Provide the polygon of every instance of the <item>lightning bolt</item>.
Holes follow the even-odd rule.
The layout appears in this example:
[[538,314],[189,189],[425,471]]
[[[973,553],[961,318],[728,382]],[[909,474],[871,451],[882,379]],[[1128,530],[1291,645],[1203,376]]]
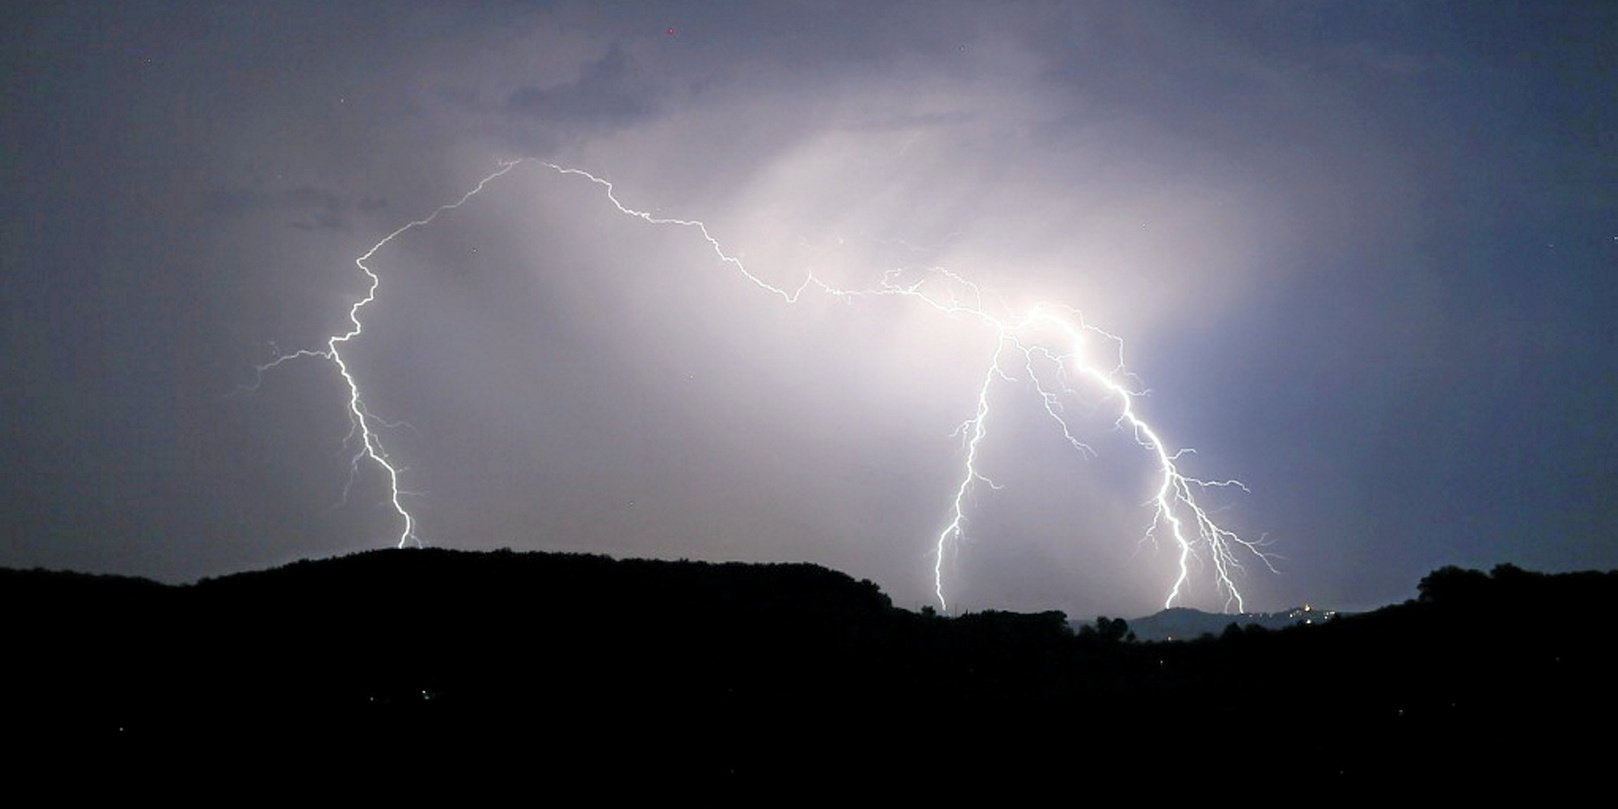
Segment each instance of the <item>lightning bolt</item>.
[[256,387],[264,373],[292,360],[307,358],[325,359],[335,367],[347,389],[347,407],[351,428],[343,444],[357,447],[350,461],[350,473],[342,495],[345,500],[364,463],[369,462],[381,470],[387,482],[389,503],[402,522],[397,547],[421,543],[415,532],[415,520],[403,503],[406,493],[400,487],[401,468],[391,463],[373,424],[373,420],[391,427],[375,417],[364,404],[359,385],[341,351],[342,347],[363,334],[362,311],[376,300],[381,278],[367,264],[379,250],[406,232],[429,225],[445,212],[459,208],[481,192],[487,185],[516,167],[517,162],[503,162],[497,171],[484,178],[455,202],[442,205],[423,218],[408,223],[391,232],[354,260],[354,265],[368,278],[368,287],[363,297],[351,305],[348,314],[349,327],[329,337],[324,350],[306,349],[278,355],[270,361],[257,366],[257,378],[251,387]]
[[[350,485],[366,462],[378,467],[389,485],[390,503],[403,522],[397,545],[420,544],[399,483],[401,469],[390,462],[371,423],[380,420],[370,413],[340,348],[363,334],[361,312],[376,299],[380,278],[368,263],[377,251],[410,230],[429,225],[442,214],[465,205],[491,183],[522,165],[532,165],[594,184],[620,213],[652,225],[690,228],[706,241],[717,259],[763,290],[793,305],[809,291],[845,300],[881,296],[902,297],[959,320],[977,321],[996,336],[977,394],[975,409],[955,433],[963,442],[964,457],[948,520],[934,541],[934,591],[942,609],[949,609],[944,587],[946,555],[967,537],[967,502],[978,485],[1000,488],[981,468],[980,449],[988,434],[991,392],[997,383],[1016,381],[1012,371],[1019,368],[1068,444],[1083,455],[1095,452],[1075,435],[1061,403],[1079,395],[1073,386],[1081,382],[1094,387],[1105,401],[1116,401],[1116,427],[1126,430],[1156,465],[1157,488],[1149,502],[1154,514],[1141,541],[1169,540],[1178,552],[1178,571],[1163,606],[1171,607],[1187,585],[1194,567],[1205,554],[1212,567],[1216,588],[1226,595],[1225,607],[1245,611],[1244,599],[1235,581],[1249,555],[1275,571],[1262,541],[1248,540],[1218,525],[1198,500],[1198,494],[1212,488],[1247,488],[1237,480],[1203,480],[1183,474],[1178,463],[1191,449],[1172,450],[1136,409],[1136,399],[1145,394],[1127,383],[1133,379],[1123,364],[1123,340],[1087,322],[1078,310],[1042,302],[1019,314],[1003,312],[1005,307],[967,279],[942,267],[888,270],[873,287],[846,290],[809,273],[793,287],[770,284],[725,249],[703,221],[664,217],[623,204],[612,182],[586,171],[528,158],[504,162],[458,199],[393,231],[353,262],[370,281],[366,294],[349,309],[349,328],[328,338],[325,349],[284,353],[257,368],[260,374],[294,359],[309,357],[331,361],[346,384],[351,431],[345,442],[356,447],[350,466]],[[1086,350],[1092,341],[1110,347],[1109,363],[1097,363]]]

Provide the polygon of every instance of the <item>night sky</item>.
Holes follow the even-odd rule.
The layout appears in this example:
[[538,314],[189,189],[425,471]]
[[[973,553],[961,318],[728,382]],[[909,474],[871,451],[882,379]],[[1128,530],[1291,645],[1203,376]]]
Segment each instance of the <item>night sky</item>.
[[[1249,554],[1237,581],[1251,610],[1311,603],[1354,610],[1405,599],[1434,567],[1513,564],[1548,571],[1618,567],[1618,333],[1618,6],[1608,2],[1219,2],[36,3],[5,10],[0,78],[0,454],[0,563],[185,580],[395,544],[400,529],[376,466],[362,465],[350,488],[346,390],[333,364],[308,358],[255,374],[280,352],[323,348],[368,284],[352,261],[397,228],[457,199],[510,158],[548,160],[611,180],[624,206],[696,221],[767,282],[793,288],[808,274],[864,289],[895,269],[946,268],[978,284],[1004,312],[1058,302],[1122,339],[1142,415],[1177,449],[1186,475],[1247,484],[1203,495],[1219,524],[1265,543],[1277,573]],[[361,336],[343,348],[428,545],[720,560],[817,562],[878,583],[903,607],[932,603],[934,548],[962,472],[961,423],[973,415],[995,332],[899,298],[845,300],[809,293],[792,305],[746,281],[693,228],[651,225],[618,212],[597,185],[525,163],[458,208],[387,243],[369,262],[383,280]],[[1138,616],[1160,609],[1176,572],[1172,545],[1147,542],[1154,464],[1116,424],[1116,403],[1080,385],[1065,410],[1094,457],[1072,450],[1023,373],[993,389],[980,469],[1000,486],[969,495],[967,538],[944,558],[952,606]],[[1204,557],[1179,604],[1225,607]]]

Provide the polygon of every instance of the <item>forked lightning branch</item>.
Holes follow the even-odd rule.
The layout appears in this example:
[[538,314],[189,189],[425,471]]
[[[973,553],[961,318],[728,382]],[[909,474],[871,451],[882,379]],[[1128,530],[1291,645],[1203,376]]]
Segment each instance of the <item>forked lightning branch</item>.
[[1087,322],[1077,309],[1043,302],[1017,313],[1002,312],[972,281],[946,268],[876,272],[869,288],[841,288],[808,273],[791,287],[769,283],[729,252],[702,221],[661,217],[624,204],[612,183],[586,171],[532,159],[506,161],[459,198],[391,232],[353,261],[369,283],[364,295],[349,308],[346,327],[326,339],[324,347],[281,354],[258,368],[261,373],[298,358],[314,358],[332,363],[344,383],[344,402],[350,422],[350,484],[369,466],[382,476],[399,523],[398,546],[419,544],[415,520],[404,501],[400,467],[385,451],[377,431],[382,424],[366,406],[359,373],[346,359],[342,350],[364,334],[364,312],[376,302],[382,279],[369,263],[379,250],[407,232],[429,226],[442,215],[468,204],[492,183],[522,167],[554,174],[561,180],[591,183],[617,211],[651,226],[685,228],[708,243],[717,262],[786,305],[798,302],[805,295],[827,295],[850,301],[872,297],[896,297],[989,332],[995,342],[974,395],[963,397],[964,419],[958,431],[962,456],[949,508],[932,543],[933,590],[942,609],[950,607],[944,586],[946,561],[968,530],[967,502],[978,486],[997,487],[981,467],[980,450],[992,437],[991,390],[1018,377],[1030,384],[1056,430],[1075,452],[1093,454],[1063,414],[1063,405],[1085,388],[1115,409],[1117,426],[1129,433],[1154,468],[1154,493],[1147,504],[1152,513],[1144,537],[1167,542],[1177,557],[1177,572],[1168,588],[1165,607],[1174,605],[1200,562],[1212,573],[1215,585],[1226,597],[1226,606],[1244,610],[1243,596],[1236,582],[1245,561],[1256,560],[1273,570],[1262,546],[1218,525],[1197,497],[1210,488],[1246,488],[1237,480],[1202,480],[1181,471],[1184,449],[1171,449],[1135,407],[1139,394],[1129,383],[1121,339]]

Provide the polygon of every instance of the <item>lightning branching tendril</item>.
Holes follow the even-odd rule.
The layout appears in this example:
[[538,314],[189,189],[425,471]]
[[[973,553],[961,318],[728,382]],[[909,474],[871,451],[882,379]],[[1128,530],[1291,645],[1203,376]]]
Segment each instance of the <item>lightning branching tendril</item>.
[[348,395],[347,406],[351,427],[344,444],[357,447],[350,461],[350,475],[342,493],[345,501],[362,464],[369,461],[382,470],[388,484],[389,502],[403,523],[397,542],[398,547],[421,543],[415,532],[415,520],[403,503],[406,493],[400,487],[400,468],[390,461],[372,422],[385,423],[369,412],[363,400],[359,386],[340,349],[363,333],[362,311],[376,299],[381,278],[367,264],[377,252],[396,238],[411,230],[429,225],[445,212],[459,208],[481,192],[487,185],[516,167],[516,162],[503,162],[497,171],[483,179],[456,201],[439,207],[423,218],[412,221],[394,230],[354,260],[354,264],[367,277],[369,285],[363,297],[351,305],[348,314],[349,328],[329,337],[324,350],[306,349],[280,354],[270,361],[256,367],[259,378],[265,372],[291,360],[310,357],[325,359],[333,364],[347,387]]
[[[888,270],[874,287],[845,290],[809,273],[795,287],[774,285],[750,270],[739,257],[727,252],[702,221],[663,217],[623,204],[612,182],[586,171],[530,158],[506,161],[458,199],[392,231],[353,262],[370,282],[364,296],[350,307],[348,328],[327,338],[325,349],[284,352],[257,368],[260,374],[294,359],[310,357],[331,361],[346,385],[351,429],[345,443],[356,447],[350,463],[349,486],[367,461],[379,467],[388,485],[391,506],[403,522],[397,545],[421,544],[400,486],[401,468],[390,460],[372,423],[384,424],[365,406],[359,386],[341,349],[363,333],[362,311],[376,299],[380,278],[368,263],[379,250],[410,230],[427,226],[443,214],[466,204],[494,181],[526,163],[594,184],[620,213],[654,225],[693,229],[707,242],[717,259],[763,290],[792,305],[810,290],[845,300],[878,296],[903,297],[960,320],[975,321],[995,333],[995,345],[978,389],[975,410],[956,430],[963,443],[964,459],[946,523],[934,541],[934,592],[942,609],[949,609],[944,587],[946,554],[967,536],[967,501],[978,484],[1000,488],[980,467],[979,449],[988,435],[991,391],[997,382],[1014,380],[1007,368],[1019,368],[1069,445],[1082,454],[1093,455],[1093,449],[1076,437],[1061,404],[1076,395],[1074,383],[1093,385],[1106,401],[1117,402],[1117,427],[1127,430],[1156,465],[1157,488],[1149,503],[1154,513],[1142,541],[1169,540],[1178,552],[1178,571],[1164,604],[1171,607],[1188,583],[1193,568],[1205,555],[1228,608],[1246,609],[1235,579],[1249,555],[1275,571],[1261,540],[1248,540],[1216,523],[1196,496],[1209,488],[1247,488],[1237,480],[1203,480],[1183,474],[1178,463],[1189,450],[1170,450],[1155,429],[1138,414],[1135,404],[1142,392],[1126,384],[1133,379],[1124,367],[1122,339],[1090,324],[1073,308],[1041,303],[1020,314],[1005,314],[987,303],[978,285],[946,268]],[[1110,365],[1096,363],[1085,350],[1093,341],[1111,349]]]

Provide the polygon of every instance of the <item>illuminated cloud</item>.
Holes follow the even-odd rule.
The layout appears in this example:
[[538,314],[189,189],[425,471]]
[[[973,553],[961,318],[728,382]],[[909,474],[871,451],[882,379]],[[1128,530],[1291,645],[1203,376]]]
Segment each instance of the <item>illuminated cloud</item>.
[[[351,261],[397,227],[457,197],[506,158],[548,159],[614,181],[627,207],[701,222],[772,285],[813,273],[841,285],[868,286],[892,268],[946,267],[995,294],[1009,313],[1053,300],[1124,339],[1142,410],[1170,447],[1195,446],[1186,473],[1246,481],[1253,494],[1220,499],[1219,524],[1273,539],[1283,576],[1250,576],[1246,593],[1261,608],[1311,601],[1349,607],[1400,597],[1438,565],[1611,566],[1609,388],[1613,164],[1601,149],[1613,11],[1578,3],[1554,15],[1393,3],[1370,15],[1357,4],[888,4],[876,10],[808,1],[772,4],[298,7],[270,17],[252,8],[63,7],[25,15],[6,44],[5,129],[19,156],[6,180],[4,404],[12,478],[0,499],[16,527],[0,561],[184,578],[393,542],[394,520],[375,482],[363,478],[336,509],[347,475],[340,381],[319,363],[284,369],[250,396],[225,396],[276,350],[320,349],[367,287]],[[931,600],[931,555],[962,460],[952,433],[970,413],[994,334],[916,307],[823,299],[788,307],[735,279],[689,231],[645,227],[558,178],[526,175],[387,245],[369,262],[386,281],[350,356],[384,430],[427,543],[824,563],[879,582],[909,607]],[[1174,553],[1136,542],[1150,522],[1151,470],[1103,395],[1083,392],[1068,413],[1097,458],[1072,452],[1024,382],[997,387],[985,469],[1003,489],[971,496],[972,540],[955,549],[960,605],[1133,615],[1159,607]],[[1205,558],[1187,603],[1220,607]]]

